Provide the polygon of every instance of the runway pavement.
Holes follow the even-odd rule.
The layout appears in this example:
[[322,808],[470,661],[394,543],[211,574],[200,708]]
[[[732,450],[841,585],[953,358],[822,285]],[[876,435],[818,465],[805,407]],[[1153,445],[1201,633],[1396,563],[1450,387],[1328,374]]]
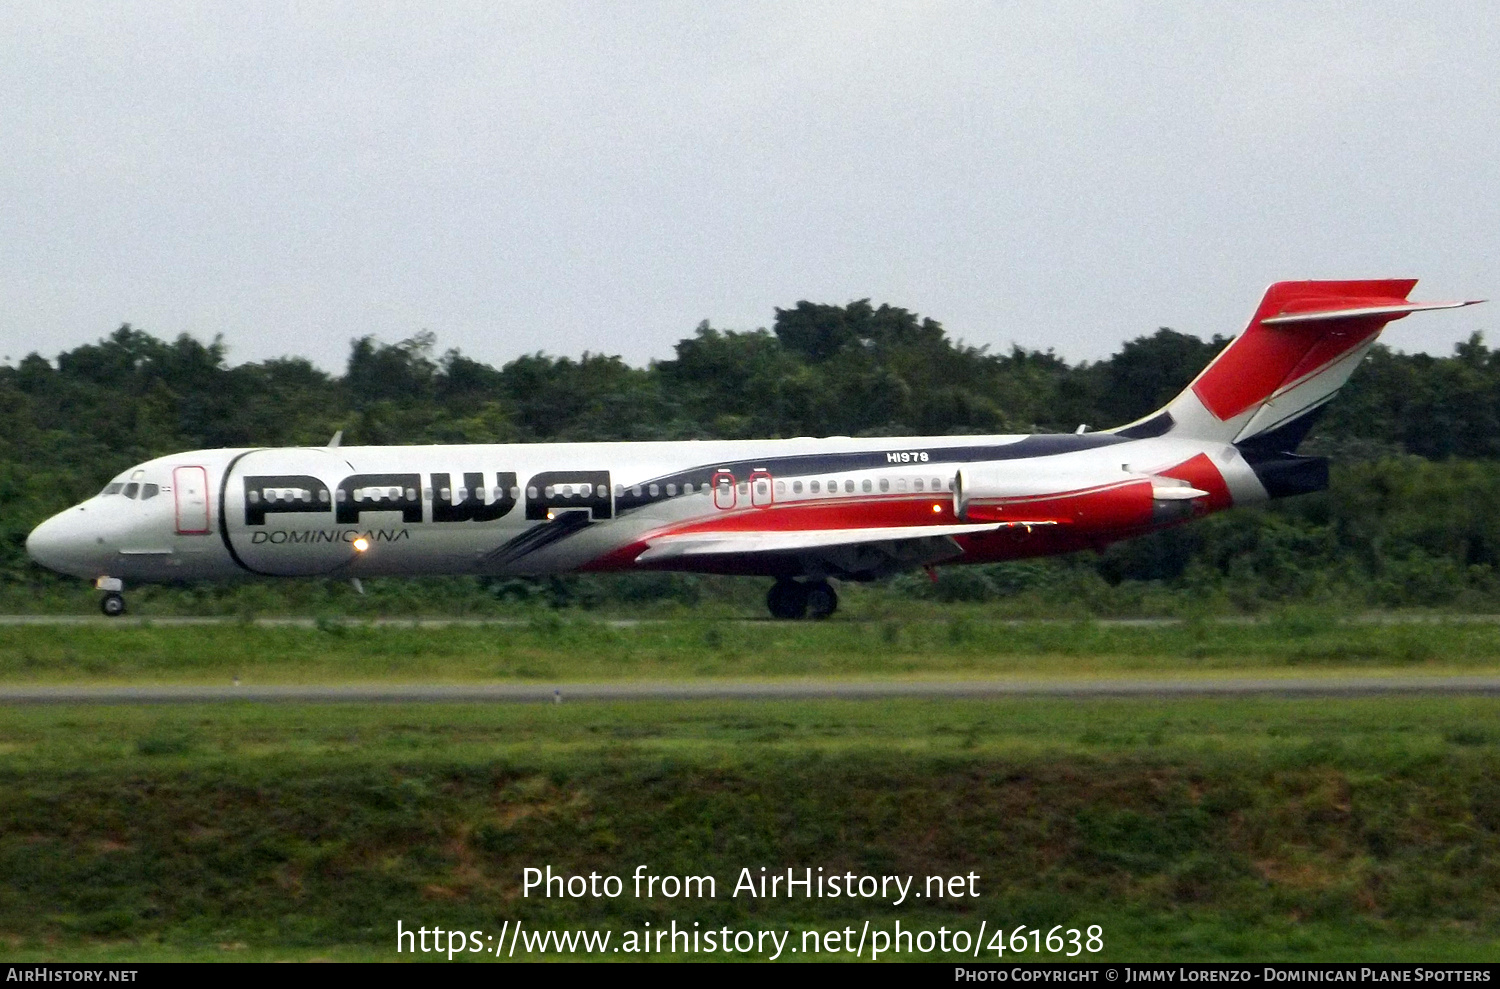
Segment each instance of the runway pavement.
[[542,684],[413,685],[79,687],[0,687],[0,704],[335,703],[488,703],[722,699],[748,700],[924,698],[1015,698],[1019,697],[1088,698],[1128,697],[1169,699],[1212,696],[1355,697],[1390,695],[1500,695],[1500,676],[1371,676],[1365,677],[1247,678],[1125,678],[885,681],[702,681]]

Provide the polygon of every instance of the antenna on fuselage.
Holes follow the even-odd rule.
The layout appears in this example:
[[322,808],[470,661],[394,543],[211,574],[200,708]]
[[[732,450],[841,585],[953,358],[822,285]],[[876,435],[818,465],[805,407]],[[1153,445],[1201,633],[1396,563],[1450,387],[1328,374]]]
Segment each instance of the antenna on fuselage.
[[336,449],[340,447],[342,438],[342,430],[340,429],[335,432],[327,445],[327,449]]

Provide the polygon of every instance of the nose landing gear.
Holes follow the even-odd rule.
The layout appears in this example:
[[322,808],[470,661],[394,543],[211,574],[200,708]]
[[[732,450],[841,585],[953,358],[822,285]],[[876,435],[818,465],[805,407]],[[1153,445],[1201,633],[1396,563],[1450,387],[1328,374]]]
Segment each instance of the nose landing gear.
[[777,580],[767,595],[767,607],[774,619],[793,620],[809,617],[815,620],[825,619],[837,609],[838,597],[832,586],[824,580],[804,582],[784,578]]
[[123,594],[123,581],[117,578],[101,577],[95,581],[95,588],[103,592],[100,602],[100,609],[105,616],[113,618],[123,615],[126,610],[126,603]]

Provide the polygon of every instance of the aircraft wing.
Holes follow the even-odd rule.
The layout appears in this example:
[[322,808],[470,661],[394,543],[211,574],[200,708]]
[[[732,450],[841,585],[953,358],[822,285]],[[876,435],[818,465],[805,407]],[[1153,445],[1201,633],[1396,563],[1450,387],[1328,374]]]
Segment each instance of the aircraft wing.
[[691,532],[668,534],[648,539],[648,548],[635,559],[642,563],[689,556],[821,551],[888,544],[893,547],[929,540],[948,540],[954,556],[958,553],[957,545],[951,543],[950,537],[988,532],[1009,528],[1056,525],[1054,520],[1035,522],[1014,521],[920,526],[871,527],[836,529]]

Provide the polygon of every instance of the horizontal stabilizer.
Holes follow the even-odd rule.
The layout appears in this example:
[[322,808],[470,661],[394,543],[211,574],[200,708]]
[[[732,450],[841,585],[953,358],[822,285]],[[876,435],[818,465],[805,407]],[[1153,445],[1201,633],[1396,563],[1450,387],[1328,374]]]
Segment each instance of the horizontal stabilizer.
[[1278,325],[1319,322],[1382,316],[1393,318],[1416,312],[1459,308],[1480,303],[1487,300],[1468,300],[1464,301],[1417,303],[1401,301],[1386,305],[1370,305],[1347,308],[1324,309],[1270,317],[1261,319],[1261,325]]
[[786,531],[744,531],[694,532],[665,535],[648,540],[648,548],[635,559],[642,563],[685,556],[783,552],[790,552],[883,542],[893,542],[938,537],[968,535],[1025,525],[1053,523],[990,522],[979,524],[954,524],[919,526],[902,526]]

